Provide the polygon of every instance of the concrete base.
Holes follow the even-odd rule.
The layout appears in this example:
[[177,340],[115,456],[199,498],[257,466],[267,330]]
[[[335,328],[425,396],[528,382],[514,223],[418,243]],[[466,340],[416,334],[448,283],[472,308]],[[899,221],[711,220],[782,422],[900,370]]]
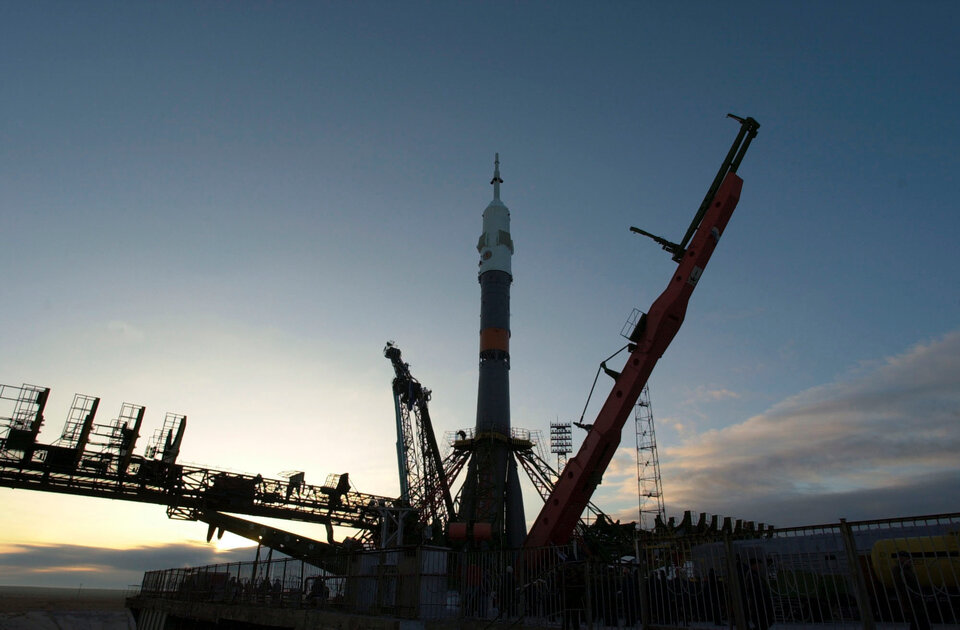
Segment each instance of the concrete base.
[[130,611],[30,611],[17,613],[0,613],[0,630],[61,630],[67,628],[74,630],[137,630],[137,626]]
[[[164,630],[168,618],[219,624],[227,628],[232,621],[259,626],[265,629],[276,628],[299,630],[477,630],[493,627],[490,620],[471,619],[411,620],[343,613],[329,610],[281,608],[207,602],[188,602],[140,596],[128,599],[128,607],[135,611],[138,618],[138,630]],[[504,621],[503,626],[532,629],[540,626]]]

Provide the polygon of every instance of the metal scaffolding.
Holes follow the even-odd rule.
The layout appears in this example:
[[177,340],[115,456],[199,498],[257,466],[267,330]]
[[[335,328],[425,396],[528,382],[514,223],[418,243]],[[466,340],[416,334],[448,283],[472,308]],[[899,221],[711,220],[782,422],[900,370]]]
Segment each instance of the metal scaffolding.
[[639,499],[639,525],[645,529],[653,529],[659,516],[661,521],[665,521],[665,514],[662,485],[652,410],[648,387],[645,385],[635,407],[638,493]]
[[145,410],[142,406],[124,404],[118,417],[103,425],[94,421],[100,399],[77,394],[60,437],[51,445],[36,442],[50,389],[30,385],[16,386],[0,385],[0,487],[6,487],[164,505],[172,519],[204,520],[203,515],[219,511],[324,524],[350,527],[359,530],[361,539],[369,541],[381,525],[382,509],[394,505],[396,499],[351,491],[348,474],[331,475],[321,487],[304,483],[302,475],[285,479],[276,479],[176,463],[186,423],[185,415],[167,414],[162,428],[155,432],[143,455],[133,454]]

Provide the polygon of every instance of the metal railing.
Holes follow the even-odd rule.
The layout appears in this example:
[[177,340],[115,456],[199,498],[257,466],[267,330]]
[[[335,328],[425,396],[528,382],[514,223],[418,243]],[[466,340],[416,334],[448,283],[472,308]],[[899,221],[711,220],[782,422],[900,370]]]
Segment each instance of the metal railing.
[[403,618],[436,619],[464,618],[485,619],[492,625],[508,624],[570,628],[717,627],[765,630],[774,625],[811,626],[943,628],[960,623],[960,513],[936,516],[857,522],[754,532],[654,536],[642,533],[632,555],[601,561],[575,546],[528,551],[468,551],[426,547],[356,552],[323,560],[322,567],[290,559],[154,571],[145,574],[140,596],[277,607],[326,609]]

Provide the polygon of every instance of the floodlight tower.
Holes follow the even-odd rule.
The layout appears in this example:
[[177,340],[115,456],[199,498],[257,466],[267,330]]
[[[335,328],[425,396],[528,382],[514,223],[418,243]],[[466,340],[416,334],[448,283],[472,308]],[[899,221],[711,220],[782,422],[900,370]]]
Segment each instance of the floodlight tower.
[[557,472],[561,474],[568,456],[572,451],[572,423],[568,422],[557,422],[550,425],[550,435],[551,453],[557,454]]

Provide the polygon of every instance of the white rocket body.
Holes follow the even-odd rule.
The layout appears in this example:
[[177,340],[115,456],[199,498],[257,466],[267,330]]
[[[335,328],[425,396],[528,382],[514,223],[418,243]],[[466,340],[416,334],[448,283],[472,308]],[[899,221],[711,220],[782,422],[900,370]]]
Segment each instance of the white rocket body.
[[[477,247],[480,256],[478,276],[488,271],[502,271],[512,276],[511,263],[514,247],[510,232],[510,216],[509,209],[499,200],[499,194],[492,200],[483,213],[483,232],[479,239]],[[499,189],[499,182],[495,185]]]

